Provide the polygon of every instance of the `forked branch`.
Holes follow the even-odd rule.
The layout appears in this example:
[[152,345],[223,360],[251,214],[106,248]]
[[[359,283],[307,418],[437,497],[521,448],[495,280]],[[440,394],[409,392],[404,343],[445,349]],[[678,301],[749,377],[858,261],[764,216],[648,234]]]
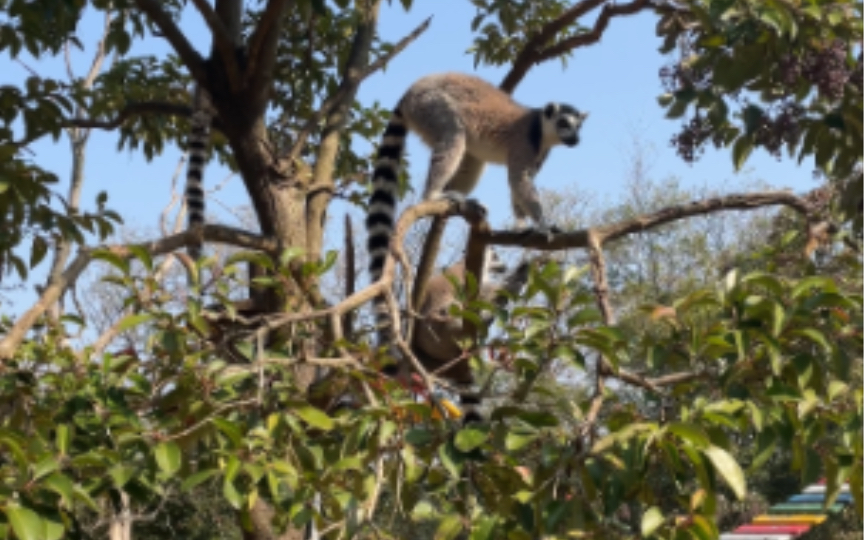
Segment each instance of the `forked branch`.
[[[535,65],[557,57],[573,49],[594,43],[599,40],[612,17],[632,14],[652,6],[651,0],[636,0],[628,4],[617,5],[606,0],[584,0],[577,3],[560,16],[543,27],[538,33],[533,36],[518,54],[511,69],[502,81],[499,87],[507,93],[512,93],[531,68]],[[601,6],[605,6],[590,32],[577,35],[551,46],[547,46],[561,31],[573,24],[582,16]]]

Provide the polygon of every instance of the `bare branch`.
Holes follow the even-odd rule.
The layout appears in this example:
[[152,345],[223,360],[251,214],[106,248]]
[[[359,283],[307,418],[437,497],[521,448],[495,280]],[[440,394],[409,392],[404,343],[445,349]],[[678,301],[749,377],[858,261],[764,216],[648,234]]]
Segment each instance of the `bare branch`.
[[[553,40],[558,33],[574,23],[577,19],[604,4],[605,0],[582,0],[569,9],[558,18],[545,25],[536,35],[532,37],[516,57],[512,67],[499,86],[503,90],[508,93],[512,93],[530,69],[535,65],[554,57],[547,53],[547,44]],[[608,23],[609,17],[630,13],[626,10],[635,4],[642,4],[634,12],[651,4],[645,0],[636,0],[636,2],[617,7],[612,4],[606,4],[592,31],[584,35],[589,35],[598,31],[598,26],[602,25],[596,39],[582,43],[577,42],[566,48],[562,48],[561,44],[552,47],[556,49],[561,49],[555,56],[559,55],[576,47],[585,45],[597,41]],[[615,11],[606,15],[605,20],[603,14],[610,8]]]
[[636,0],[626,4],[619,4],[609,3],[604,6],[591,31],[570,37],[542,50],[536,59],[536,63],[541,63],[545,61],[559,57],[573,49],[595,43],[600,40],[612,17],[635,14],[644,9],[652,6],[651,0]]
[[[748,210],[769,206],[786,206],[807,217],[812,223],[817,219],[812,214],[810,206],[801,198],[787,191],[769,191],[746,194],[732,194],[669,207],[653,213],[609,225],[599,226],[593,229],[601,244],[621,238],[637,232],[644,232],[676,221],[695,216],[730,210]],[[550,251],[557,250],[589,247],[589,233],[592,229],[585,229],[555,235],[550,241],[545,235],[531,232],[491,231],[485,239],[490,245],[517,246]]]
[[200,85],[206,88],[207,84],[206,70],[204,66],[204,59],[192,46],[167,12],[161,8],[161,3],[156,0],[135,0],[136,5],[144,12],[157,27],[188,69],[194,80]]
[[[83,84],[85,88],[91,88],[101,70],[105,57],[106,42],[113,16],[110,12],[106,12],[105,17],[102,36],[97,45],[97,49],[92,62],[90,70],[84,80]],[[71,66],[69,66],[70,80],[71,78]]]
[[310,117],[297,134],[294,144],[288,154],[289,159],[295,159],[299,157],[308,138],[322,119],[328,115],[351,94],[351,88],[358,85],[369,76],[385,66],[391,60],[421,35],[427,29],[431,22],[431,16],[396,44],[391,51],[383,55],[370,64],[364,69],[349,72],[343,83],[334,95],[328,97],[317,110]]

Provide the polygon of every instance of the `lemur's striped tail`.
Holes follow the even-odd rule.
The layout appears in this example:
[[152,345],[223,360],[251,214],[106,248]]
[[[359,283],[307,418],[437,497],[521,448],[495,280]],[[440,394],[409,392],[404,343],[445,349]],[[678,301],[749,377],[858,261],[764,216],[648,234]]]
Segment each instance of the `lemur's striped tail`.
[[[407,134],[407,128],[398,105],[394,110],[379,145],[372,180],[372,194],[369,201],[366,221],[367,235],[367,249],[370,258],[369,267],[370,281],[374,282],[380,279],[387,256],[394,225],[398,191],[398,177]],[[375,322],[378,329],[378,347],[392,342],[392,333],[389,316],[385,299],[379,296],[374,302]],[[388,375],[395,375],[398,370],[397,366],[391,365],[382,370]]]
[[[187,142],[188,160],[185,194],[189,228],[205,224],[205,202],[203,186],[203,171],[208,155],[208,146],[213,113],[206,91],[196,86],[193,101],[193,111],[191,119],[191,128]],[[187,252],[192,259],[196,260],[200,258],[203,250],[202,242],[197,241],[188,245]]]
[[479,409],[481,403],[481,399],[473,389],[473,381],[461,383],[459,382],[455,383],[457,393],[459,397],[461,409],[463,414],[462,418],[463,426],[473,422],[483,422],[483,417]]

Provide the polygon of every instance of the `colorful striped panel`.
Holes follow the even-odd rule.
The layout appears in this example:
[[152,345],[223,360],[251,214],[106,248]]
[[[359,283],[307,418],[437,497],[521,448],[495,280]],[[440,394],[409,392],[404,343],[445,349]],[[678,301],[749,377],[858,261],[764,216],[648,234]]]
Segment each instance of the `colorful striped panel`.
[[807,487],[801,493],[791,497],[785,502],[770,507],[766,515],[756,516],[750,524],[742,525],[730,533],[725,533],[720,536],[720,540],[791,540],[804,534],[827,519],[829,514],[840,512],[847,505],[853,502],[848,484],[844,484],[834,502],[829,508],[824,508],[825,490],[824,479],[818,483]]

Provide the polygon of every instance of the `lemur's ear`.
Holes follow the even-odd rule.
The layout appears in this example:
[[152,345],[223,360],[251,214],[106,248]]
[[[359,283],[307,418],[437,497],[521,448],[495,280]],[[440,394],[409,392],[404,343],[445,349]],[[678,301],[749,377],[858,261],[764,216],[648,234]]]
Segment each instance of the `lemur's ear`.
[[547,104],[544,109],[544,116],[548,119],[550,119],[558,113],[559,109],[559,104],[553,102]]

